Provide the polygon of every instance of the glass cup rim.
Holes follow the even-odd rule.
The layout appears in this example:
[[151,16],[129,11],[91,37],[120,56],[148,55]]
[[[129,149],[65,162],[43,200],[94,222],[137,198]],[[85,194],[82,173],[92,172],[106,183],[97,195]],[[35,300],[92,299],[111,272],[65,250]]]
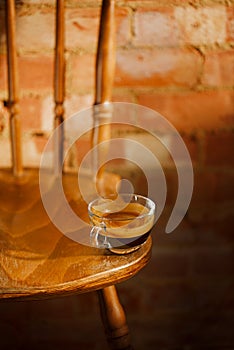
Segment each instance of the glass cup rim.
[[[149,203],[150,203],[150,207],[148,212],[140,215],[135,218],[138,219],[139,219],[147,217],[155,214],[156,205],[154,201],[149,198],[142,195],[137,194],[133,193],[134,194],[124,193],[120,193],[119,195],[126,198],[127,196],[132,198],[136,197],[144,200]],[[107,200],[112,198],[106,197],[108,198],[102,197],[92,200],[88,205],[88,212],[90,217],[95,217],[101,219],[103,219],[103,216],[97,214],[92,211],[92,207],[95,202],[99,200]],[[130,217],[129,219],[125,217],[126,218],[115,219],[115,221],[127,221],[131,219]],[[113,221],[113,219],[104,217],[105,221]],[[132,202],[129,201],[127,204]],[[134,202],[137,203],[137,201]]]

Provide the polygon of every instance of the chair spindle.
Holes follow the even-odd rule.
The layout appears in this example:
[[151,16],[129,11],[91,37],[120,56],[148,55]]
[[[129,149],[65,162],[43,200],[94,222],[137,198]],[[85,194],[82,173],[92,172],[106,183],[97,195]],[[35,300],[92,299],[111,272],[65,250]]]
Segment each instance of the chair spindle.
[[[93,147],[104,141],[109,141],[111,134],[111,129],[110,122],[112,114],[111,105],[107,104],[111,100],[115,69],[115,0],[103,0],[102,4],[100,22],[98,43],[96,59],[95,93],[94,114],[94,127],[92,139]],[[100,166],[105,163],[105,161],[108,151],[108,142],[102,148],[102,150],[97,152],[93,160],[93,170],[95,174],[98,168],[99,170],[98,176],[100,180],[104,173],[104,166]]]
[[107,102],[111,100],[113,83],[115,70],[115,5],[115,0],[103,0],[101,13],[99,34],[96,64],[96,81],[95,100],[95,104],[103,103]]
[[8,99],[6,103],[9,112],[10,118],[10,131],[11,145],[12,163],[13,173],[16,177],[22,175],[23,171],[22,161],[21,140],[21,124],[20,120],[18,103],[19,97],[17,59],[16,55],[15,32],[15,4],[14,0],[6,0],[5,4],[6,8],[6,34],[7,56],[8,82]]
[[65,59],[64,54],[65,40],[64,9],[64,0],[57,0],[56,7],[56,27],[55,50],[54,87],[55,112],[54,125],[55,128],[60,127],[56,132],[55,137],[54,153],[55,157],[54,162],[55,160],[54,166],[55,174],[59,174],[61,172],[63,161],[63,150],[64,134],[64,130],[63,126],[59,126],[64,122],[64,108],[65,86]]
[[98,291],[98,295],[100,307],[100,312],[106,335],[108,343],[111,349],[120,350],[133,350],[126,318],[125,312],[120,302],[117,292],[116,287],[113,285]]

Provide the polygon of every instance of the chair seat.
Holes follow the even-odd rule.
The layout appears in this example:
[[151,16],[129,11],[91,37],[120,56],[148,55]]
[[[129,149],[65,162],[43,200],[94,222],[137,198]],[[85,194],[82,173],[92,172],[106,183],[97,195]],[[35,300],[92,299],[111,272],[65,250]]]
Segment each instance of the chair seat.
[[[127,279],[134,275],[146,265],[150,257],[151,247],[151,237],[137,251],[124,255],[118,255],[104,249],[99,249],[78,243],[60,232],[51,221],[44,208],[40,195],[38,169],[26,169],[24,175],[17,179],[12,176],[10,169],[0,170],[0,299],[11,298],[25,298],[34,299],[72,293],[80,293],[100,289]],[[63,174],[63,180],[64,192],[71,207],[84,221],[88,221],[87,205],[79,193],[76,174]],[[84,227],[79,229],[85,231],[85,226],[88,235],[87,226],[84,222]]]

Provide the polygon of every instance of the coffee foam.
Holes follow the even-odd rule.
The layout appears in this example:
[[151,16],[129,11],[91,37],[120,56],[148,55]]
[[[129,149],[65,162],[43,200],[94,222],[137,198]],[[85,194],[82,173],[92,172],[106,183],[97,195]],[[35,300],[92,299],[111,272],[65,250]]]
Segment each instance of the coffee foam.
[[131,238],[138,237],[150,231],[152,227],[154,219],[154,215],[149,215],[149,209],[142,205],[138,203],[121,203],[121,207],[115,201],[108,203],[103,203],[99,205],[93,206],[92,210],[94,215],[92,217],[93,224],[100,227],[103,227],[103,234],[110,237],[127,238]]

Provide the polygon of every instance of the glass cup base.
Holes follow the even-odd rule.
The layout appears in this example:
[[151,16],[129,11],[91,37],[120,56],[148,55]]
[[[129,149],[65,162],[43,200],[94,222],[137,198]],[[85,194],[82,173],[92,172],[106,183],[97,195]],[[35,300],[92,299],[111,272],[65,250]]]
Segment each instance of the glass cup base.
[[113,253],[118,254],[126,254],[131,253],[141,248],[146,242],[150,234],[150,232],[148,232],[148,233],[141,236],[134,242],[134,241],[128,245],[125,245],[117,247],[110,247],[107,249]]
[[115,254],[122,255],[128,254],[138,250],[139,249],[146,243],[146,241],[138,245],[130,247],[122,248],[108,248],[109,251]]

